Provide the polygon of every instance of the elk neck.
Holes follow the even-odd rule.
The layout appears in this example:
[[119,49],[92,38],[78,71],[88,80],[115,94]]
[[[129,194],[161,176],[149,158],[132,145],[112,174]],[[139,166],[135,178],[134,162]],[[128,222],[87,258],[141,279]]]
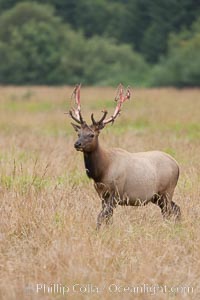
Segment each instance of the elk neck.
[[92,179],[96,182],[101,182],[101,181],[104,176],[109,165],[109,158],[108,151],[105,150],[101,148],[98,142],[97,141],[97,145],[95,149],[91,152],[84,152],[84,159],[86,171],[87,176]]

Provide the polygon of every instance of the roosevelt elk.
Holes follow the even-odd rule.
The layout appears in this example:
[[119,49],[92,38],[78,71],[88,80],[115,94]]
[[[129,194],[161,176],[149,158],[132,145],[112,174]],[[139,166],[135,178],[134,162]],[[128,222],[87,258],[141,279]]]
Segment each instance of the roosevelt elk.
[[97,230],[105,219],[107,224],[113,214],[113,210],[117,205],[136,206],[146,205],[147,203],[151,202],[159,206],[164,218],[168,218],[172,217],[176,220],[179,220],[181,215],[179,206],[172,201],[172,197],[179,177],[179,167],[176,161],[169,155],[160,151],[151,151],[135,153],[131,153],[120,148],[116,148],[106,149],[100,146],[99,139],[100,132],[108,123],[113,123],[119,114],[123,103],[130,98],[130,87],[125,93],[122,85],[119,86],[116,99],[117,105],[113,115],[106,119],[107,111],[103,111],[103,117],[98,121],[95,120],[93,114],[91,114],[92,125],[88,125],[83,119],[81,112],[80,93],[81,85],[77,85],[74,90],[73,95],[75,99],[76,108],[72,108],[69,112],[70,117],[79,125],[71,123],[78,134],[78,140],[74,143],[75,150],[83,152],[85,167],[87,176],[94,180],[94,186],[102,201],[102,209],[97,218]]

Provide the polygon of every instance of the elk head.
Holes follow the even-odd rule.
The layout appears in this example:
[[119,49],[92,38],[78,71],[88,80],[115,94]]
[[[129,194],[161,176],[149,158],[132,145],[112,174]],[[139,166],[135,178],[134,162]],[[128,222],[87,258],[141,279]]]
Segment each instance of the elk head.
[[106,118],[108,112],[106,110],[102,110],[103,114],[102,118],[98,121],[95,120],[92,112],[91,117],[92,124],[88,125],[83,119],[81,112],[80,94],[81,84],[75,86],[72,96],[75,100],[75,108],[70,109],[69,114],[71,117],[77,124],[71,123],[75,130],[78,134],[78,139],[75,143],[74,146],[77,151],[88,152],[93,152],[98,145],[98,136],[101,130],[109,123],[113,124],[115,120],[120,113],[122,105],[127,99],[130,99],[130,89],[129,86],[125,92],[122,85],[120,84],[117,90],[117,94],[115,100],[117,103],[115,110],[113,114],[110,118]]

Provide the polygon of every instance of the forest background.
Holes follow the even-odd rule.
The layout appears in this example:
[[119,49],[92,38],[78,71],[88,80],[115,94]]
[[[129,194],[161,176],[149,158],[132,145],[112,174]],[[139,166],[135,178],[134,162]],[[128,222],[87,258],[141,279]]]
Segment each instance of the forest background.
[[158,86],[168,86],[185,87],[200,86],[200,0],[123,0],[48,0],[38,1],[8,0],[0,0],[0,84],[29,85],[69,85],[79,82],[88,85],[115,85],[122,81],[128,84],[145,87]]

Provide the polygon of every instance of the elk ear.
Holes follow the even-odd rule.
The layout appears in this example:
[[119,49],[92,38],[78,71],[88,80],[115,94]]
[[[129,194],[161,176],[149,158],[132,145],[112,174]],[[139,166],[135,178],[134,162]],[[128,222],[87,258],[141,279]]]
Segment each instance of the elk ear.
[[77,133],[78,132],[79,132],[81,128],[81,127],[75,124],[71,123],[71,124]]

